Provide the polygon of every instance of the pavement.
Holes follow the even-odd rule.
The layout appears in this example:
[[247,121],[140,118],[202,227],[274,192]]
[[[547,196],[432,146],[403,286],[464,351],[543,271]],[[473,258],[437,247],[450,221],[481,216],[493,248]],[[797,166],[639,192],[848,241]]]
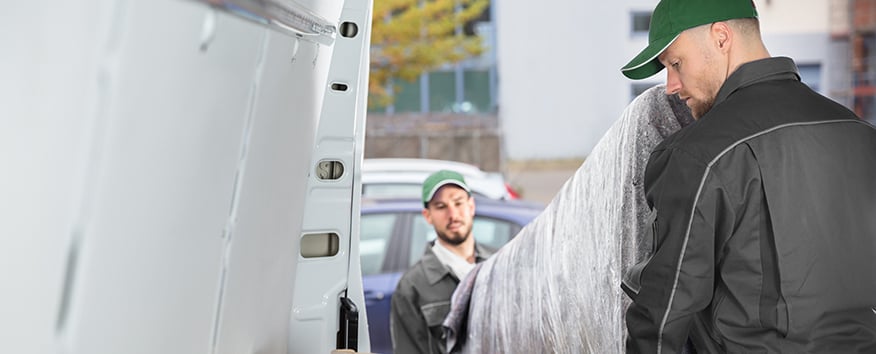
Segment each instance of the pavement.
[[520,193],[522,199],[547,205],[565,183],[577,170],[583,164],[583,159],[564,159],[560,160],[515,160],[507,161],[505,177],[507,182]]

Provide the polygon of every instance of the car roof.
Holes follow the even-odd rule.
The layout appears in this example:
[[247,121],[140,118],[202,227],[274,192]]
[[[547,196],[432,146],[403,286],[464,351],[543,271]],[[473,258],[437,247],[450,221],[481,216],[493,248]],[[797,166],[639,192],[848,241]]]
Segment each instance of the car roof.
[[[429,174],[439,170],[446,169],[456,171],[463,175],[467,183],[473,192],[494,199],[510,199],[504,178],[500,173],[483,171],[476,166],[460,162],[444,160],[412,158],[370,158],[363,160],[361,182],[364,186],[375,185],[404,185],[408,186],[415,185],[420,186]],[[416,197],[419,193],[411,195],[405,192],[401,195],[393,193],[394,197]],[[404,190],[410,191],[417,189],[405,188]]]
[[[494,200],[489,198],[479,197],[475,196],[476,204],[475,211],[475,215],[509,220],[521,225],[525,225],[543,211],[544,207],[539,204],[527,201],[513,200]],[[361,211],[362,215],[376,213],[397,212],[405,212],[420,213],[423,209],[423,204],[421,200],[412,198],[380,199],[364,198],[362,200]]]
[[413,158],[369,158],[363,160],[362,172],[397,172],[401,171],[416,172],[424,172],[428,173],[444,169],[453,170],[466,176],[475,176],[482,177],[488,174],[475,165],[454,161],[433,159]]

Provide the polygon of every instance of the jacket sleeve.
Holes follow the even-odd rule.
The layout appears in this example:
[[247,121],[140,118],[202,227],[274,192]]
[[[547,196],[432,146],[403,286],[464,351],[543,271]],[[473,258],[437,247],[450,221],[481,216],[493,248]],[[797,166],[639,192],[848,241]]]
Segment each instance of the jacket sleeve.
[[391,299],[390,324],[390,331],[393,349],[393,353],[428,353],[428,334],[424,318],[412,299],[414,295],[414,289],[408,285],[404,281],[400,281],[398,287],[393,295]]
[[626,317],[628,332],[627,353],[678,353],[686,342],[696,313],[706,308],[712,300],[714,282],[715,234],[715,218],[729,209],[723,207],[724,193],[717,178],[708,175],[708,167],[683,151],[659,150],[653,153],[649,161],[645,177],[646,196],[656,216],[652,229],[654,249],[650,257],[633,267],[624,282],[624,289],[633,300]]

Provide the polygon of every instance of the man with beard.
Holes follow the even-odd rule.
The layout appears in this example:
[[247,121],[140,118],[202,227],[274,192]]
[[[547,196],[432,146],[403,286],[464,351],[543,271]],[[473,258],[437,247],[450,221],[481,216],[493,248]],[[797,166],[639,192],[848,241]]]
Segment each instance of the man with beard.
[[644,79],[666,68],[666,92],[685,101],[697,121],[665,139],[651,153],[644,175],[644,189],[653,219],[653,252],[644,262],[632,268],[622,286],[633,300],[626,317],[628,332],[627,351],[633,353],[678,353],[689,338],[697,353],[876,353],[876,177],[876,130],[844,107],[815,92],[801,82],[792,59],[770,56],[762,42],[755,6],[751,0],[661,0],[652,15],[648,47],[621,70],[630,79]]
[[462,175],[453,171],[443,170],[430,175],[423,184],[422,198],[424,205],[422,213],[427,222],[433,226],[438,238],[429,244],[421,259],[402,276],[391,300],[391,313],[390,322],[393,351],[400,354],[419,353],[446,353],[442,323],[450,309],[450,299],[457,285],[475,265],[491,255],[491,251],[477,244],[471,234],[475,208],[475,202]]

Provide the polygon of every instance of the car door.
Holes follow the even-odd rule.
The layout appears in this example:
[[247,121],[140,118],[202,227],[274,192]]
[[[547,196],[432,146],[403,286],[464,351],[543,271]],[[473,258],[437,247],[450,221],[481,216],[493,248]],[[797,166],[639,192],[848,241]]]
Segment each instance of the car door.
[[410,223],[414,213],[391,210],[385,210],[378,212],[365,212],[361,217],[360,248],[364,293],[372,351],[376,353],[392,353],[389,318],[391,297],[400,278],[406,268],[408,259],[405,254],[399,251],[403,247],[409,237]]
[[[361,219],[360,244],[362,270],[370,338],[372,351],[376,353],[392,353],[389,318],[391,298],[402,274],[422,257],[430,242],[437,237],[433,227],[427,223],[420,213],[421,204],[416,201],[409,203],[400,203],[378,211],[364,210]],[[472,232],[478,242],[496,250],[513,238],[523,226],[502,212],[491,212],[487,209],[475,216]]]

